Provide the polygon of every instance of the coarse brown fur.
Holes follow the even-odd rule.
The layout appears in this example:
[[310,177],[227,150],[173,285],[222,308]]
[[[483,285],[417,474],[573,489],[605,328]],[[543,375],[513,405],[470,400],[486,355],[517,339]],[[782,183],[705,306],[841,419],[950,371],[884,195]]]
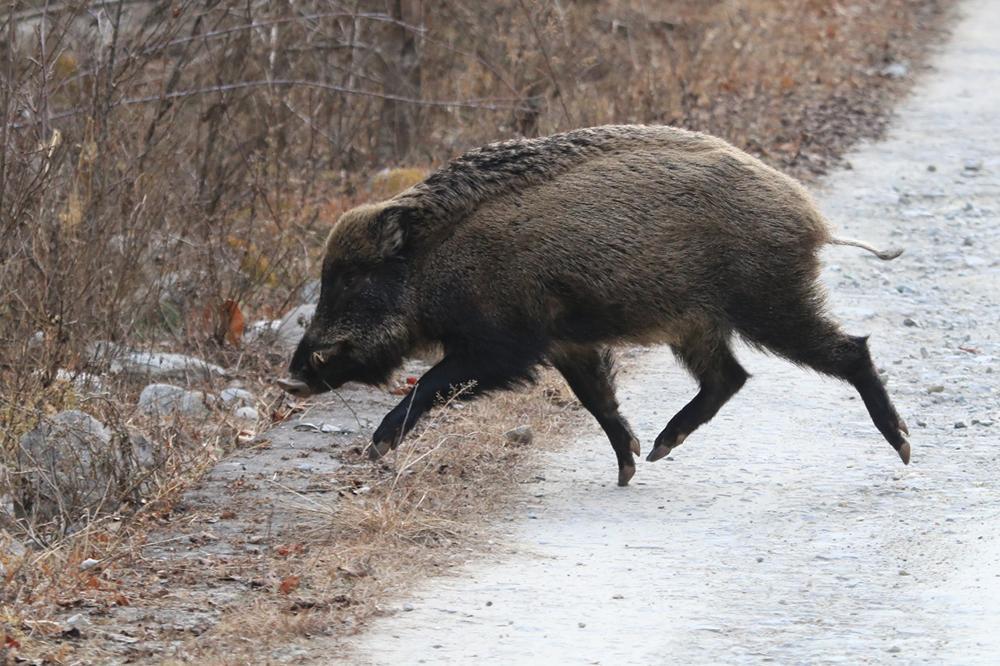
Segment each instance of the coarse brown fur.
[[748,378],[729,348],[733,333],[796,362],[851,381],[861,393],[879,429],[906,461],[910,455],[904,427],[877,379],[863,339],[845,336],[824,312],[817,254],[825,243],[866,244],[834,238],[805,190],[794,180],[717,138],[663,126],[604,126],[537,139],[507,141],[471,151],[395,198],[346,212],[328,236],[321,297],[316,316],[291,363],[292,377],[311,392],[352,380],[382,381],[417,344],[442,343],[446,356],[375,432],[376,453],[395,443],[436,398],[461,385],[475,384],[471,394],[502,388],[530,378],[533,366],[546,361],[556,366],[608,434],[617,455],[622,486],[632,477],[638,444],[618,410],[612,389],[609,347],[623,343],[668,343],[701,384],[701,391],[663,430],[649,459],[661,458],[712,415]]

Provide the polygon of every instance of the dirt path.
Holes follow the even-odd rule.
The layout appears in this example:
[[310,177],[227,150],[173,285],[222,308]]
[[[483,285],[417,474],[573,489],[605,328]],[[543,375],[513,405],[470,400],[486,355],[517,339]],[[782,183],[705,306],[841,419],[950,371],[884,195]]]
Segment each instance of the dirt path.
[[[831,306],[852,333],[871,333],[873,353],[913,434],[913,463],[906,469],[872,426],[859,399],[849,387],[742,348],[740,356],[755,377],[723,411],[664,462],[641,465],[631,488],[615,488],[612,452],[596,427],[588,423],[578,441],[545,459],[544,476],[507,534],[510,556],[471,563],[453,577],[430,582],[358,640],[351,661],[359,663],[638,663],[874,662],[995,663],[1000,653],[1000,401],[997,387],[1000,320],[1000,134],[995,130],[1000,101],[1000,10],[992,0],[972,0],[964,6],[965,17],[914,97],[902,107],[888,141],[860,149],[849,158],[854,168],[830,177],[818,195],[821,207],[844,234],[907,248],[904,257],[887,264],[846,248],[829,249],[824,279],[832,290]],[[695,389],[666,350],[653,350],[628,362],[620,384],[624,406],[645,446]]]

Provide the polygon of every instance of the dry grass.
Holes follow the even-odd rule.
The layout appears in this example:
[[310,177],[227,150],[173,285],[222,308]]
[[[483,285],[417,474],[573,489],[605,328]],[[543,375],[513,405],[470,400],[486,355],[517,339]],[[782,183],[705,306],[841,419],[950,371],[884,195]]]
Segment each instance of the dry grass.
[[[385,604],[430,574],[442,574],[459,565],[494,535],[493,519],[510,509],[520,483],[529,482],[537,469],[539,453],[566,422],[569,391],[555,373],[546,373],[538,385],[528,390],[466,405],[460,410],[445,407],[436,413],[431,423],[398,450],[387,467],[364,466],[346,471],[338,478],[350,490],[332,503],[318,503],[300,497],[299,509],[316,517],[317,530],[307,537],[308,554],[277,573],[283,580],[304,571],[296,595],[257,605],[254,626],[273,628],[273,634],[252,636],[266,644],[285,643],[293,635],[333,634],[339,637],[352,633],[374,615],[385,612]],[[229,646],[233,637],[246,636],[246,612],[241,609],[199,640],[199,656],[211,656],[216,641]],[[537,442],[532,447],[508,441],[503,434],[510,426],[530,424]],[[305,605],[311,607],[307,613],[288,610]],[[613,456],[609,455],[609,480],[613,475]]]
[[[63,602],[100,608],[114,605],[120,596],[136,606],[173,603],[179,625],[188,606],[202,604],[213,597],[185,596],[178,589],[208,581],[237,578],[250,583],[246,592],[226,609],[218,623],[190,638],[165,626],[153,642],[147,639],[156,627],[145,626],[146,640],[127,653],[104,637],[103,631],[129,631],[129,626],[113,624],[88,630],[83,640],[68,642],[61,636],[64,624],[41,616],[15,634],[34,656],[50,658],[59,654],[93,664],[126,655],[160,661],[162,646],[177,644],[176,655],[186,663],[233,664],[261,661],[274,649],[298,639],[317,639],[327,650],[364,625],[370,618],[386,612],[387,602],[427,576],[446,573],[469,558],[472,553],[491,543],[498,517],[510,511],[521,483],[533,481],[539,456],[576,412],[566,387],[554,373],[546,371],[537,386],[469,404],[442,407],[382,464],[371,464],[359,451],[347,456],[333,483],[342,490],[334,496],[299,495],[276,482],[274,490],[284,507],[292,507],[302,519],[286,542],[269,548],[265,557],[257,559],[203,557],[181,563],[143,557],[141,537],[101,552],[121,559],[98,574],[78,574],[72,585],[61,585]],[[532,445],[512,443],[503,433],[518,425],[530,425],[535,436]],[[152,580],[172,590],[167,601],[145,596]],[[608,450],[608,479],[614,479],[614,459]],[[177,572],[163,577],[173,565]],[[82,551],[93,558],[94,549]]]

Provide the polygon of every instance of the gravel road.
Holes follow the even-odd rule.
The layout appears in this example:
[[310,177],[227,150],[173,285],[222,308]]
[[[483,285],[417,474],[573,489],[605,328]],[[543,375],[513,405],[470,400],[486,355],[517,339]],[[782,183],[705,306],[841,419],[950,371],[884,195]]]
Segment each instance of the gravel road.
[[[502,532],[501,555],[471,561],[453,576],[428,582],[356,641],[351,662],[384,664],[439,663],[803,663],[862,662],[990,664],[1000,661],[1000,371],[1000,131],[1000,7],[992,0],[973,0],[963,5],[964,17],[909,101],[903,104],[886,141],[862,147],[848,158],[853,167],[829,177],[816,192],[821,207],[842,234],[907,249],[902,258],[887,264],[853,248],[829,248],[825,254],[832,309],[852,334],[871,334],[872,353],[912,434],[913,462],[906,468],[872,425],[853,388],[744,348],[738,355],[754,376],[739,395],[665,461],[640,465],[631,488],[617,489],[612,452],[595,424],[582,420],[578,439],[546,457],[536,483],[526,484],[523,509]],[[626,354],[620,389],[624,410],[644,440],[644,452],[671,415],[696,392],[693,384],[664,349]]]

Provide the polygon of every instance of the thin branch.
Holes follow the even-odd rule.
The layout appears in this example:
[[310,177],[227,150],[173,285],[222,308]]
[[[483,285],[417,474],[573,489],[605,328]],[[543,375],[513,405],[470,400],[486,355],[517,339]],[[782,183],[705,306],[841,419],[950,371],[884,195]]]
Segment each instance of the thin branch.
[[329,12],[325,13],[310,14],[256,22],[209,32],[196,36],[179,38],[151,47],[141,53],[145,55],[168,47],[183,44],[197,40],[205,40],[238,32],[302,21],[307,21],[325,18],[348,18],[363,19],[392,24],[413,32],[424,33],[427,29],[403,22],[384,14],[376,13]]
[[[119,4],[120,0],[103,0],[89,3],[71,2],[66,2],[59,5],[49,6],[46,2],[46,6],[42,8],[23,10],[19,12],[13,13],[11,17],[12,25],[24,21],[43,17],[47,15],[56,14],[68,11],[77,11],[98,9]],[[127,4],[139,4],[144,3],[151,4],[149,0],[127,0]]]
[[[522,105],[514,104],[495,104],[474,100],[428,100],[350,88],[316,81],[292,79],[278,79],[276,80],[256,80],[233,83],[135,98],[128,98],[111,105],[113,107],[130,106],[217,93],[223,93],[239,90],[263,87],[298,87],[318,89],[343,94],[391,100],[403,103],[426,107],[463,108],[502,111],[519,109]],[[59,120],[77,115],[85,111],[82,107],[51,114],[49,121]],[[21,129],[39,124],[41,120],[9,124],[12,129]]]
[[551,63],[551,60],[546,45],[539,32],[536,22],[525,5],[523,0],[518,0],[519,5],[533,31],[539,48],[542,53],[544,61],[556,95],[559,100],[564,116],[568,124],[572,126],[574,123],[564,99],[562,91]]

